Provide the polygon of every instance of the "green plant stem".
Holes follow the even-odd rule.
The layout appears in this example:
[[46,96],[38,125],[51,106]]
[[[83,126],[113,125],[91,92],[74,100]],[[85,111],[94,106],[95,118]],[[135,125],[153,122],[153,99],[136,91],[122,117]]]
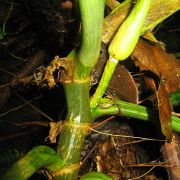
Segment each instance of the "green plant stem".
[[105,68],[100,82],[97,89],[96,90],[95,94],[93,95],[91,99],[90,104],[92,110],[97,107],[99,101],[101,97],[102,97],[106,90],[109,84],[111,78],[115,69],[117,64],[118,64],[118,60],[114,59],[115,58],[110,57],[107,62]]
[[81,16],[81,26],[82,30],[81,39],[81,44],[79,48],[71,52],[69,56],[75,58],[75,66],[72,70],[74,73],[74,79],[70,82],[64,84],[65,91],[68,111],[63,129],[60,137],[58,142],[57,153],[66,163],[70,167],[67,167],[59,172],[54,175],[56,175],[55,179],[62,180],[76,180],[78,175],[81,149],[85,138],[89,130],[89,125],[92,121],[90,108],[89,93],[90,77],[90,73],[97,61],[100,52],[100,48],[102,29],[104,14],[105,0],[76,0],[79,7]]
[[43,167],[51,171],[55,171],[55,170],[59,169],[65,165],[63,161],[59,158],[54,150],[46,146],[38,146],[34,148],[22,158],[13,165],[12,166],[8,171],[9,172],[5,173],[2,177],[0,177],[1,180],[26,180],[32,175],[39,169],[42,167]]
[[104,12],[105,2],[107,0],[77,0],[81,16],[81,26],[82,30],[81,39],[81,44],[78,50],[77,56],[75,77],[77,79],[84,79],[84,78],[89,76],[91,71],[96,63],[98,59],[100,51],[100,45],[102,32],[102,28],[104,16]]
[[[109,99],[108,99],[105,98],[100,100],[100,105],[92,111],[92,118],[95,119],[101,116],[106,115],[120,115],[132,118],[134,118],[146,121],[152,121],[152,120],[157,118],[157,115],[153,110],[143,106],[135,104],[122,101],[118,100],[115,100],[115,102]],[[180,118],[176,117],[177,116],[172,116],[172,129],[175,131],[180,132]]]
[[[63,171],[61,171],[57,177],[54,179],[58,179],[62,180],[65,179],[69,180],[72,179],[77,179],[78,172],[79,168],[78,166],[80,159],[80,154],[82,146],[84,142],[84,138],[85,138],[88,132],[88,126],[91,122],[91,116],[89,100],[89,81],[83,81],[85,82],[80,82],[68,83],[64,85],[65,89],[67,103],[68,113],[66,118],[65,125],[61,134],[58,144],[57,150],[57,154],[65,161],[67,165],[71,165],[68,168]],[[73,164],[76,167],[77,164],[77,168],[73,168]]]

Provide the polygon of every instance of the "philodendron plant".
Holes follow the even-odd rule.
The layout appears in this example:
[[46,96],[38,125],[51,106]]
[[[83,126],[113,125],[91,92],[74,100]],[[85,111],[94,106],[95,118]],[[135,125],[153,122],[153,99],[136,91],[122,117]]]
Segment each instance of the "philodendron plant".
[[[109,46],[109,57],[100,82],[94,95],[90,98],[89,95],[90,75],[99,57],[104,17],[104,11],[106,0],[76,0],[77,10],[78,8],[81,20],[81,42],[79,47],[75,49],[65,58],[56,58],[57,63],[53,61],[56,65],[63,66],[64,70],[61,76],[61,81],[63,84],[65,91],[68,111],[66,116],[66,120],[63,124],[63,129],[59,138],[56,151],[46,146],[38,146],[33,149],[11,167],[1,178],[5,180],[23,180],[27,179],[40,168],[44,168],[52,175],[54,179],[61,180],[76,180],[78,176],[78,172],[81,165],[80,160],[80,153],[86,136],[91,130],[90,125],[95,119],[103,115],[115,115],[119,113],[119,109],[113,100],[105,98],[102,98],[112,75],[118,62],[126,59],[132,52],[138,40],[139,36],[143,33],[144,27],[144,21],[152,4],[151,0],[137,0],[128,16],[120,27]],[[145,107],[117,100],[116,102],[121,109],[121,114],[128,117],[134,117],[143,120],[148,121],[153,114],[150,110]],[[80,177],[84,180],[89,179],[102,179],[107,180],[111,178],[102,173],[92,172]],[[172,117],[172,128],[175,130],[180,132],[180,120],[176,117]],[[127,0],[118,6],[121,7],[128,5],[131,1]],[[49,67],[47,77],[53,74]],[[155,20],[150,23],[156,25]],[[178,7],[174,12],[179,9]],[[100,104],[103,106],[98,106]]]

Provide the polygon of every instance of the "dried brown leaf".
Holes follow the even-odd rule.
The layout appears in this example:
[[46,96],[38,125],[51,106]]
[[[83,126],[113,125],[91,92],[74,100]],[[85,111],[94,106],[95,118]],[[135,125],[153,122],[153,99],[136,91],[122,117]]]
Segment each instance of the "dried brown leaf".
[[137,66],[139,66],[141,70],[148,70],[152,72],[164,80],[167,92],[170,93],[180,90],[180,61],[176,59],[173,55],[166,53],[164,50],[157,46],[153,45],[151,45],[140,39],[136,47],[131,56]]
[[179,167],[180,163],[180,144],[179,146],[180,139],[180,135],[177,133],[173,132],[173,135],[172,142],[168,143],[167,141],[164,145],[163,144],[162,151],[164,155],[164,158],[166,161],[168,165],[170,165],[171,166],[167,169],[168,171],[169,179],[176,180],[178,180],[180,176],[180,171]]
[[157,46],[148,44],[148,43],[140,39],[134,51],[131,56],[137,66],[139,66],[140,70],[147,70],[152,72],[161,78],[160,83],[158,91],[158,97],[159,115],[163,134],[169,139],[171,139],[172,134],[171,125],[171,107],[168,95],[179,90],[180,90],[180,61],[176,59],[173,55],[166,53],[164,50]]
[[112,91],[111,92],[116,94],[119,98],[128,102],[134,103],[138,103],[139,99],[138,98],[138,90],[135,82],[132,76],[125,67],[119,64],[118,64],[109,84],[108,90]]
[[62,132],[63,126],[62,121],[60,122],[50,122],[50,127],[49,136],[48,137],[51,143],[56,143],[56,137]]
[[168,95],[166,90],[164,81],[162,80],[161,80],[158,90],[158,101],[159,115],[161,126],[162,132],[167,138],[167,139],[171,140],[172,136],[171,119],[171,110],[172,112],[171,106]]
[[160,48],[156,46],[152,46],[153,52],[154,55],[157,62],[158,67],[159,71],[159,73],[161,76],[161,77],[165,82],[165,86],[168,93],[170,93],[174,92],[178,90],[180,90],[180,61],[178,60],[171,54],[166,53],[165,51]]
[[139,39],[139,40],[131,56],[131,57],[134,61],[136,66],[138,66],[139,67],[141,71],[146,70],[152,71],[152,72],[158,76],[160,75],[156,59],[155,60],[155,56],[151,45],[147,43],[141,39]]

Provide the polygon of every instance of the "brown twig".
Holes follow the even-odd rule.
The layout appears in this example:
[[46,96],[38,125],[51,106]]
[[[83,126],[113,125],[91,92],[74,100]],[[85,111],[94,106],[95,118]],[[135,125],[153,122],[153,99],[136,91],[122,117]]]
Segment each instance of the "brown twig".
[[43,121],[39,122],[35,121],[36,122],[26,122],[18,123],[10,121],[7,121],[7,122],[16,126],[47,126],[45,127],[49,126],[49,122],[41,122]]
[[14,86],[18,84],[19,83],[19,79],[21,79],[29,75],[30,74],[32,74],[34,70],[42,64],[46,55],[45,51],[40,50],[34,54],[23,67],[18,73],[14,74],[2,68],[0,70],[6,73],[7,74],[11,75],[12,77],[9,83],[7,83],[1,86],[0,93],[0,108],[4,105],[9,98],[11,94],[10,87],[8,86]]

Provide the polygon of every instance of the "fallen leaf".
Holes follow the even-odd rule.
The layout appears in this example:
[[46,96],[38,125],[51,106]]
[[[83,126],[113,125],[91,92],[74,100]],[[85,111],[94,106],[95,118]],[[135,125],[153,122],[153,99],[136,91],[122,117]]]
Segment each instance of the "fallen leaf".
[[180,147],[179,143],[180,141],[180,137],[178,133],[173,132],[173,137],[171,142],[169,143],[167,142],[163,145],[162,150],[164,156],[165,162],[168,162],[165,164],[169,165],[169,168],[167,168],[169,178],[167,179],[178,180],[180,176],[180,171],[179,167],[180,163]]
[[137,104],[139,100],[138,95],[138,89],[134,80],[132,76],[125,67],[119,64],[118,64],[109,84],[108,89],[112,93],[119,97],[120,99],[128,102],[135,103]]
[[141,39],[138,42],[138,43],[131,56],[132,60],[134,60],[135,64],[142,70],[147,70],[152,72],[164,80],[166,88],[168,94],[175,92],[180,89],[180,61],[177,59],[171,54],[166,53],[164,50],[157,46],[153,45],[151,45]]
[[158,90],[158,97],[157,95],[158,100],[159,116],[161,125],[162,133],[166,136],[168,140],[171,140],[172,139],[172,135],[171,118],[171,112],[172,110],[168,95],[166,90],[164,81],[162,80],[161,80]]
[[138,43],[131,56],[132,59],[135,63],[140,69],[141,70],[145,70],[153,72],[155,75],[159,76],[160,80],[160,83],[158,91],[158,99],[159,115],[163,134],[170,140],[172,135],[171,124],[171,107],[169,97],[170,94],[180,90],[180,61],[177,59],[171,54],[166,53],[163,49],[157,46],[149,44],[141,39],[138,42]]
[[135,63],[135,65],[139,67],[141,71],[145,70],[149,71],[147,70],[151,71],[158,76],[160,75],[156,59],[155,60],[155,56],[151,45],[140,39],[139,40],[131,56],[131,58]]
[[171,54],[166,53],[165,51],[160,48],[156,46],[152,46],[153,50],[153,53],[157,62],[158,67],[161,77],[165,82],[166,89],[168,93],[172,93],[178,91],[176,90],[180,90],[180,61],[177,59]]

